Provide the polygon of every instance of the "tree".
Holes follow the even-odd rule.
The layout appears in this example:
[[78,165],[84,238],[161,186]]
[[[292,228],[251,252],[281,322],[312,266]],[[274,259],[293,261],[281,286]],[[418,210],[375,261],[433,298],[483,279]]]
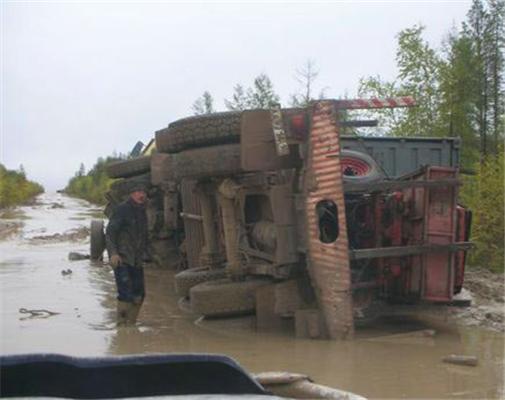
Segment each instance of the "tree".
[[500,150],[503,137],[503,121],[504,106],[503,73],[504,26],[503,22],[505,10],[504,0],[488,0],[485,4],[480,0],[474,0],[467,15],[467,19],[463,25],[461,36],[468,38],[473,55],[474,79],[475,88],[472,101],[473,107],[473,118],[480,144],[481,161],[483,162],[487,154],[491,153],[496,155]]
[[213,99],[211,95],[208,91],[205,91],[202,96],[195,101],[192,106],[193,111],[195,115],[199,115],[210,114],[214,112],[213,105]]
[[[372,111],[362,111],[358,114],[364,119],[371,119],[376,118],[379,120],[379,124],[389,136],[402,136],[404,122],[406,118],[406,113],[405,109],[395,108],[386,108]],[[365,98],[393,98],[401,95],[401,89],[396,81],[391,82],[383,81],[380,76],[373,76],[375,77],[362,78],[360,79],[358,92],[358,97]]]
[[85,175],[85,165],[81,162],[79,169],[76,175],[76,176],[81,177]]
[[441,100],[439,109],[440,121],[442,133],[448,136],[458,136],[462,138],[462,153],[461,157],[463,166],[471,169],[479,157],[479,143],[475,120],[475,100],[478,95],[477,68],[477,61],[473,52],[472,41],[468,36],[453,32],[448,37],[445,50],[445,59],[440,68],[440,82]]
[[500,145],[503,139],[505,106],[504,97],[503,81],[504,69],[504,58],[503,53],[505,42],[504,18],[505,14],[505,2],[502,0],[489,0],[488,25],[489,23],[488,32],[489,32],[487,49],[489,62],[490,96],[490,107],[492,111],[491,122],[494,143],[493,144],[495,154],[500,153]]
[[232,99],[230,100],[225,99],[224,102],[227,109],[233,111],[240,111],[248,108],[248,99],[245,91],[242,85],[236,84],[232,95]]
[[[290,102],[293,107],[304,107],[311,103],[310,102],[314,100],[313,92],[314,90],[314,84],[319,74],[319,70],[318,70],[314,61],[309,58],[302,67],[296,70],[295,75],[295,79],[298,83],[300,88],[298,93],[292,94]],[[324,97],[324,90],[322,90],[319,97]]]
[[406,136],[441,136],[437,125],[439,121],[438,107],[440,102],[439,77],[440,60],[437,54],[422,38],[422,34],[425,28],[421,25],[418,25],[400,32],[398,36],[398,46],[396,58],[399,71],[398,77],[402,84],[401,92],[414,96],[418,103],[417,107],[409,108],[407,112],[408,116],[403,127]]
[[375,77],[361,78],[359,92],[360,97],[392,97],[410,95],[416,99],[417,107],[405,109],[383,110],[376,112],[382,121],[389,130],[389,134],[396,136],[444,136],[440,129],[439,112],[440,99],[439,80],[441,61],[437,53],[421,38],[425,27],[416,25],[399,33],[396,59],[399,72],[397,79],[392,82],[383,81],[379,76]]
[[489,155],[475,165],[476,176],[467,176],[461,196],[465,205],[473,211],[472,222],[472,237],[475,247],[469,254],[471,264],[487,268],[499,272],[504,272],[504,236],[505,228],[503,211],[504,207],[504,156],[503,152],[497,156]]
[[248,89],[247,93],[248,103],[251,108],[267,109],[279,103],[280,99],[278,95],[274,91],[273,85],[269,77],[265,74],[261,74],[254,79],[253,87]]
[[488,17],[482,1],[478,0],[474,0],[470,9],[467,15],[467,21],[463,26],[463,34],[470,38],[475,57],[476,67],[475,75],[477,80],[477,94],[474,100],[476,111],[476,119],[480,140],[480,152],[483,160],[488,152],[487,129],[488,99],[488,86],[489,82],[488,75],[487,57],[485,57],[485,36],[487,36],[486,21]]
[[253,86],[246,89],[245,91],[241,84],[234,85],[234,92],[231,100],[225,99],[224,101],[228,110],[260,109],[268,109],[280,102],[280,98],[275,92],[273,85],[269,77],[264,73],[259,75],[254,79]]

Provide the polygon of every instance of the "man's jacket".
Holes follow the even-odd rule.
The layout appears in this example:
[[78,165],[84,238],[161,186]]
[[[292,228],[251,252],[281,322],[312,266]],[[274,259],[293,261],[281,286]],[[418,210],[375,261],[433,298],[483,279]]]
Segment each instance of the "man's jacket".
[[147,255],[147,241],[148,237],[146,212],[144,206],[136,204],[131,198],[117,206],[112,215],[106,230],[106,243],[108,252],[110,257],[115,254],[119,255],[122,260],[122,264],[133,266],[142,266],[143,261]]

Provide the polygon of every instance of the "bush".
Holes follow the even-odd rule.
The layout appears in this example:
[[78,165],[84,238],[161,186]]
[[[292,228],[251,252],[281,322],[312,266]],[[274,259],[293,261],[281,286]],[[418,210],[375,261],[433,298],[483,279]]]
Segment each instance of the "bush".
[[1,163],[0,165],[0,208],[4,208],[18,205],[26,203],[31,200],[36,196],[44,192],[44,188],[38,183],[27,180],[25,173],[6,169]]
[[461,197],[465,205],[473,211],[472,233],[471,238],[475,245],[469,255],[469,264],[486,268],[496,272],[504,272],[504,155],[502,151],[498,156],[489,156],[476,166],[476,176],[466,177],[462,190]]

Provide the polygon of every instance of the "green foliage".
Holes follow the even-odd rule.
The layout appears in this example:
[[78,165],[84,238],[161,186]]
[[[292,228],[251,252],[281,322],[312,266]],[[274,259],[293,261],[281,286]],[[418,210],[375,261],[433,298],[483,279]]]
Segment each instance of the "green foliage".
[[226,106],[228,110],[236,111],[248,109],[268,109],[280,102],[280,97],[276,94],[270,79],[266,74],[261,74],[254,79],[253,86],[245,90],[240,84],[234,85],[234,92],[231,100],[224,100]]
[[475,99],[477,95],[477,62],[472,47],[472,41],[466,36],[450,34],[447,42],[446,59],[440,69],[440,85],[441,95],[439,124],[443,133],[449,136],[458,136],[462,138],[462,167],[467,168],[472,168],[475,162],[479,160],[479,140],[475,120]]
[[96,204],[106,204],[105,194],[108,190],[113,180],[106,175],[105,168],[108,163],[127,158],[119,154],[105,158],[100,157],[90,171],[86,174],[84,174],[85,169],[82,162],[74,177],[70,179],[65,189],[65,192],[70,195],[76,197],[81,198]]
[[249,100],[249,104],[250,108],[268,109],[280,102],[279,96],[275,93],[272,82],[269,77],[265,74],[261,74],[255,78],[253,88],[250,88],[247,95]]
[[196,100],[193,104],[192,108],[193,108],[194,115],[199,115],[210,114],[214,112],[212,95],[207,91],[205,91],[201,97]]
[[0,165],[0,208],[10,207],[26,203],[39,194],[44,193],[44,188],[39,184],[28,180],[25,175],[24,168],[20,168],[20,171],[7,170],[1,163]]
[[401,92],[412,95],[418,101],[418,106],[406,110],[407,116],[403,122],[402,133],[406,136],[420,136],[424,132],[428,132],[434,136],[441,136],[437,126],[438,118],[438,108],[440,101],[439,79],[441,60],[434,50],[422,38],[424,26],[415,26],[401,32],[398,36],[398,47],[396,59],[399,70],[398,76],[402,83]]
[[505,114],[505,95],[503,86],[505,33],[504,28],[505,2],[501,0],[474,0],[460,32],[454,31],[449,34],[442,51],[435,51],[422,39],[423,27],[417,25],[398,34],[397,62],[399,72],[396,81],[387,82],[378,77],[370,77],[360,80],[359,97],[376,97],[380,98],[413,95],[418,105],[409,109],[382,110],[377,113],[364,113],[367,117],[379,115],[380,123],[387,128],[385,133],[396,136],[458,136],[462,138],[461,157],[461,168],[477,170],[477,176],[466,177],[461,196],[474,213],[473,233],[471,239],[476,245],[469,258],[470,263],[503,272],[504,254],[504,199],[503,150]]
[[224,101],[227,109],[231,111],[238,111],[243,110],[247,108],[248,100],[245,90],[241,84],[236,84],[233,89],[233,92],[231,100],[224,99]]
[[479,137],[481,155],[485,156],[489,153],[497,154],[503,136],[504,92],[503,84],[504,64],[504,58],[503,54],[505,39],[504,23],[505,9],[505,2],[501,0],[488,0],[485,4],[480,0],[474,0],[467,16],[467,20],[463,25],[461,36],[468,38],[473,56],[474,80],[475,90],[472,94],[472,100],[474,120]]
[[390,135],[397,136],[443,136],[439,126],[439,107],[441,95],[439,84],[440,69],[442,64],[440,57],[422,38],[424,26],[414,26],[399,33],[396,59],[399,72],[397,80],[393,82],[383,82],[380,77],[371,77],[360,80],[359,95],[363,97],[393,97],[411,95],[416,99],[417,106],[412,108],[383,110],[378,112],[379,118],[386,126]]
[[471,238],[476,247],[470,252],[469,264],[487,268],[497,272],[504,272],[504,234],[505,230],[504,221],[504,156],[502,151],[496,156],[492,155],[488,156],[480,163],[476,163],[476,176],[466,177],[466,182],[462,189],[461,197],[464,204],[473,211],[472,234]]
[[[376,111],[366,111],[361,113],[364,119],[376,119],[379,121],[379,125],[389,136],[405,136],[405,131],[403,127],[406,116],[406,112],[404,109],[394,108],[386,108]],[[396,82],[391,82],[383,81],[380,76],[372,76],[374,77],[361,78],[359,84],[358,97],[367,98],[391,98],[403,95],[405,94]]]

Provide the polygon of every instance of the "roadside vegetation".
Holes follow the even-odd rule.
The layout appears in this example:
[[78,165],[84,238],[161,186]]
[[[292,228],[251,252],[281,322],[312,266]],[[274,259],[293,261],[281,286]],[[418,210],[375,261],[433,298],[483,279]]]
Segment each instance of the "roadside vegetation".
[[424,27],[418,25],[398,33],[397,62],[398,75],[395,81],[387,82],[378,77],[363,78],[360,83],[360,97],[392,97],[409,94],[414,96],[419,106],[402,110],[387,110],[377,113],[383,125],[388,127],[388,133],[395,136],[459,136],[462,140],[460,157],[463,173],[467,172],[461,192],[462,203],[473,211],[473,219],[471,240],[476,244],[469,257],[470,265],[486,268],[496,272],[504,272],[504,144],[505,122],[504,57],[505,31],[504,26],[505,2],[501,0],[474,1],[460,29],[449,33],[439,49],[431,47],[423,38]]
[[481,266],[496,272],[504,272],[504,266],[504,184],[505,180],[504,171],[504,155],[502,151],[497,157],[488,157],[481,163],[475,164],[476,175],[466,177],[461,195],[463,203],[473,211],[472,240],[475,244],[475,248],[468,254],[471,265]]
[[[476,248],[470,252],[470,265],[486,268],[496,272],[504,272],[505,266],[504,251],[504,157],[505,114],[504,59],[505,31],[504,26],[505,0],[473,0],[465,20],[459,29],[455,28],[447,34],[445,40],[437,47],[423,39],[425,27],[419,24],[403,30],[397,34],[396,62],[398,74],[394,80],[387,81],[378,76],[362,77],[356,97],[367,98],[385,98],[410,95],[416,99],[417,107],[403,109],[383,109],[378,111],[353,113],[359,119],[378,119],[381,130],[370,133],[376,135],[442,137],[460,137],[462,141],[460,151],[461,166],[465,183],[461,190],[461,197],[465,205],[473,211],[472,239]],[[267,75],[263,73],[256,77],[249,88],[237,83],[230,98],[223,101],[227,110],[241,110],[249,108],[268,108],[279,101],[279,96],[275,93],[273,84]],[[313,60],[307,60],[305,65],[296,70],[295,77],[299,89],[290,96],[289,105],[293,107],[305,106],[315,99],[327,97],[338,98],[343,96],[328,94],[330,87],[317,85],[318,69]],[[198,115],[215,112],[214,101],[210,93],[206,91],[193,104],[193,112]]]
[[27,203],[32,200],[38,195],[44,192],[44,188],[38,183],[28,180],[22,166],[21,166],[19,171],[9,170],[0,163],[0,209],[19,205]]
[[86,173],[84,164],[81,163],[80,167],[73,178],[70,179],[64,190],[68,195],[84,199],[95,204],[102,205],[106,203],[105,194],[113,180],[106,175],[105,168],[108,163],[125,159],[125,156],[119,155],[113,155],[105,158],[100,157],[92,168]]

